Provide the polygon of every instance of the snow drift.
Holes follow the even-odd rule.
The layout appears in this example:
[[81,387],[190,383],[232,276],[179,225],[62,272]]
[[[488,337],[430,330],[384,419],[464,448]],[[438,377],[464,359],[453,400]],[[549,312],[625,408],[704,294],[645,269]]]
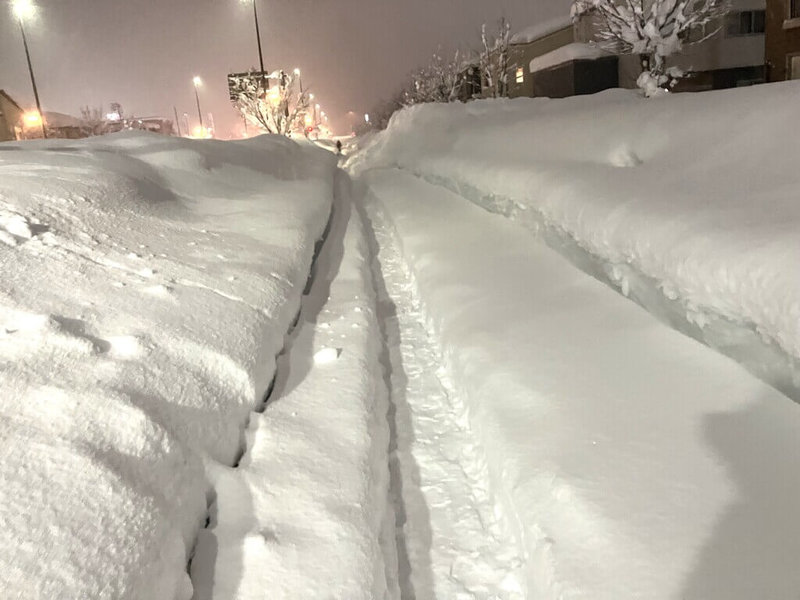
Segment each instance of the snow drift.
[[242,450],[242,427],[269,387],[284,335],[297,312],[315,244],[324,229],[330,212],[335,161],[328,153],[279,138],[259,138],[243,142],[198,142],[137,133],[87,140],[0,144],[0,446],[0,585],[6,598],[187,599],[193,594],[186,567],[197,531],[206,515],[207,482],[203,463],[233,464]]
[[396,113],[387,131],[375,137],[363,152],[349,159],[355,170],[385,166],[397,166],[454,191],[489,210],[506,215],[537,232],[575,264],[639,302],[677,328],[725,352],[795,399],[800,399],[800,215],[798,159],[800,150],[794,129],[800,82],[784,83],[698,94],[677,94],[645,101],[635,92],[619,90],[561,100],[525,99],[419,106]]

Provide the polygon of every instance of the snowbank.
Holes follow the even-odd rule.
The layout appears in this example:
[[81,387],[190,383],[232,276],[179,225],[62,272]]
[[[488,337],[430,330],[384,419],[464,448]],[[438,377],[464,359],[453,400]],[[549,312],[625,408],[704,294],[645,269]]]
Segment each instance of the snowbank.
[[355,168],[395,165],[450,188],[488,209],[503,214],[539,232],[582,268],[605,280],[678,327],[737,358],[756,373],[800,399],[800,218],[798,156],[800,148],[789,124],[795,119],[800,82],[788,82],[698,94],[676,94],[646,101],[633,92],[619,90],[561,100],[527,99],[419,106],[396,114],[389,128],[349,162]]
[[470,423],[486,453],[493,492],[522,550],[528,597],[546,599],[631,600],[635,598],[701,600],[791,599],[800,595],[800,523],[795,512],[800,500],[800,412],[798,406],[718,353],[666,327],[637,306],[576,269],[522,229],[500,217],[489,214],[452,193],[398,171],[372,171],[365,178],[377,209],[392,224],[430,328],[440,341],[449,380],[467,406]]
[[586,43],[576,42],[561,47],[542,55],[532,59],[529,65],[530,72],[534,73],[563,63],[569,61],[585,59],[593,59],[610,56],[609,52],[604,50],[596,45]]
[[278,138],[261,138],[240,142],[201,142],[137,133],[74,142],[58,141],[0,144],[0,282],[0,448],[0,585],[5,596],[19,598],[188,599],[192,593],[185,566],[206,510],[207,481],[203,464],[233,464],[241,451],[241,428],[268,388],[285,333],[298,309],[315,244],[328,221],[335,163],[328,153]]

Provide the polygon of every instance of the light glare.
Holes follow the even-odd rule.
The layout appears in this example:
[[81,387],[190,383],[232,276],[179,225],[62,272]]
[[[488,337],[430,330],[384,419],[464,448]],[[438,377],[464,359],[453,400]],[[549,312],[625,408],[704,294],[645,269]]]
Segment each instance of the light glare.
[[42,121],[41,116],[38,111],[30,111],[25,113],[23,117],[24,122],[27,127],[37,126],[41,125]]
[[35,12],[35,8],[31,0],[12,0],[12,10],[16,17],[20,19],[24,19],[32,16]]
[[196,76],[193,78],[193,82],[195,86],[199,86],[202,85],[202,79],[198,76]]

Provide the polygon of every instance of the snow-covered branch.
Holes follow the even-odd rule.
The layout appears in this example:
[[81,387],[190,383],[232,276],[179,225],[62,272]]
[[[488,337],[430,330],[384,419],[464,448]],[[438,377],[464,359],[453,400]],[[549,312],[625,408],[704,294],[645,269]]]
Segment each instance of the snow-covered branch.
[[460,92],[464,81],[463,77],[459,70],[459,52],[456,52],[453,60],[444,59],[441,54],[437,53],[433,55],[430,62],[425,66],[412,73],[410,80],[403,92],[402,104],[406,106],[416,104],[434,102],[451,102],[459,99]]
[[309,89],[301,90],[298,79],[292,72],[277,71],[272,73],[263,75],[253,72],[244,76],[232,77],[229,82],[232,100],[235,107],[245,119],[269,133],[287,135],[303,126],[303,118],[310,108]]
[[508,80],[510,33],[511,29],[510,22],[503,18],[499,21],[497,32],[489,33],[485,24],[482,26],[481,37],[482,47],[480,52],[479,63],[483,84],[483,96],[488,97],[506,97],[508,93]]

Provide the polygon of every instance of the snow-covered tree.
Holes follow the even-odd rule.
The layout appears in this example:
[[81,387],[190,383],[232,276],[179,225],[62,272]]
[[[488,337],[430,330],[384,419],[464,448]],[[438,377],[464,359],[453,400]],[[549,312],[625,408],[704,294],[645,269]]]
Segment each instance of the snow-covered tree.
[[251,123],[269,133],[284,135],[288,135],[303,128],[304,116],[308,113],[310,105],[309,90],[305,89],[301,91],[298,79],[292,72],[277,71],[263,76],[255,72],[242,76],[231,78],[229,82],[232,101],[236,109]]
[[434,54],[430,62],[425,66],[412,73],[410,81],[404,90],[402,104],[407,105],[432,102],[450,102],[458,100],[465,79],[460,72],[459,52],[456,52],[453,60],[444,59],[440,53]]
[[636,84],[650,97],[669,84],[674,84],[683,74],[679,68],[666,68],[666,58],[679,51],[685,45],[702,42],[716,33],[718,29],[706,33],[706,25],[722,18],[729,9],[728,0],[574,0],[571,11],[573,21],[577,21],[584,15],[597,15],[598,21],[597,40],[602,47],[619,54],[636,54],[642,56],[642,72]]
[[84,135],[89,136],[99,135],[104,133],[103,128],[105,124],[106,120],[102,107],[89,107],[88,105],[80,108],[81,116],[81,130]]
[[482,45],[479,57],[479,64],[483,85],[483,97],[506,97],[508,93],[509,52],[511,27],[509,22],[504,18],[499,21],[497,32],[488,33],[486,24],[482,25],[481,40]]

